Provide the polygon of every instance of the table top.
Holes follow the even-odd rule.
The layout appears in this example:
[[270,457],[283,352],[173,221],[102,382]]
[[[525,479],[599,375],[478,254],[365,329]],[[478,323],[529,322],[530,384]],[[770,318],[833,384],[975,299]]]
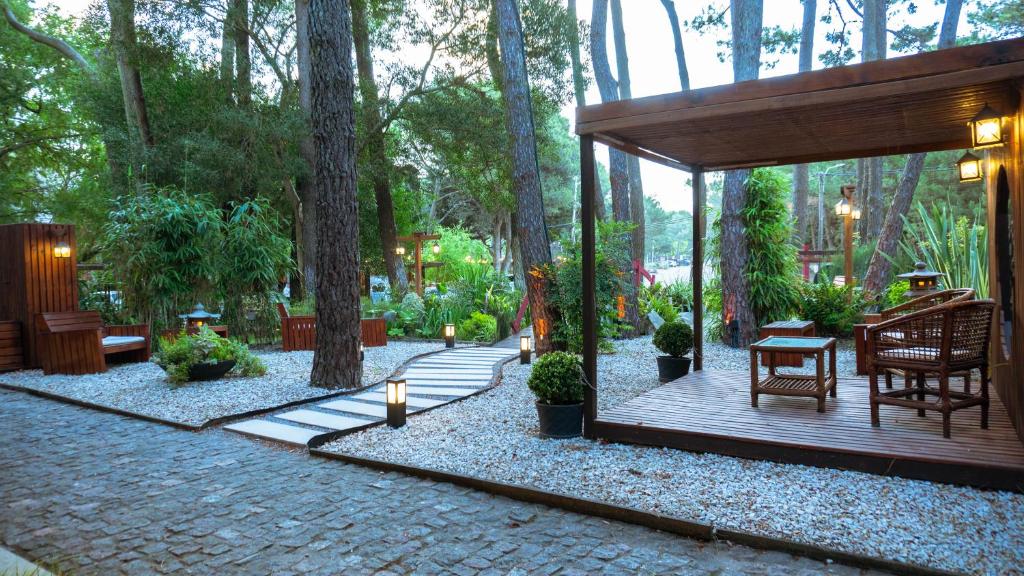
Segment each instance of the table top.
[[823,350],[835,344],[835,338],[819,337],[779,336],[770,336],[751,345],[751,349],[785,349],[803,351],[812,351]]
[[813,321],[805,320],[788,320],[784,321],[776,321],[762,327],[762,329],[804,329],[815,323]]

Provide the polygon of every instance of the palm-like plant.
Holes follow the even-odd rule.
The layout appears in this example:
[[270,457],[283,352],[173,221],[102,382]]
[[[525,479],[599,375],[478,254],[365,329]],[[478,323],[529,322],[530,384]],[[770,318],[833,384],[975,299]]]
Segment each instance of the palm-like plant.
[[972,222],[967,216],[955,217],[946,204],[935,203],[930,212],[918,201],[916,208],[921,224],[915,224],[904,217],[906,233],[900,243],[900,248],[908,257],[925,262],[930,270],[942,273],[946,288],[973,288],[979,298],[987,298],[989,294],[989,253],[986,227],[978,222],[977,216]]

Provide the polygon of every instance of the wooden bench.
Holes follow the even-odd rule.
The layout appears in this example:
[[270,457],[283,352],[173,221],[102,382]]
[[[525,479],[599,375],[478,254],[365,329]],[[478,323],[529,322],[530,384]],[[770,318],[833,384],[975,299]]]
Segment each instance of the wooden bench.
[[24,349],[22,340],[21,323],[17,321],[0,321],[0,372],[19,370],[24,367]]
[[148,325],[132,325],[104,326],[99,313],[95,311],[45,313],[37,315],[36,329],[42,343],[42,361],[44,374],[86,374],[106,371],[108,355],[114,360],[129,362],[147,362],[150,355],[150,334]]
[[[283,303],[277,303],[281,324],[282,346],[284,351],[309,350],[314,350],[316,346],[316,325],[315,316],[291,316]],[[383,318],[361,319],[361,339],[364,346],[368,347],[387,346],[386,322]]]

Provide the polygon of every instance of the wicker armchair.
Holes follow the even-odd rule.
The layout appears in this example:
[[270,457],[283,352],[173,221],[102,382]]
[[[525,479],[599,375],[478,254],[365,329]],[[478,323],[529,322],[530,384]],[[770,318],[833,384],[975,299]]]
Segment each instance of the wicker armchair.
[[904,303],[882,311],[877,314],[871,314],[865,315],[865,323],[854,325],[854,332],[856,363],[857,374],[867,374],[867,363],[866,359],[867,343],[867,329],[871,326],[891,319],[946,303],[973,300],[975,295],[975,290],[967,288],[961,288],[941,291],[918,297]]
[[[872,426],[880,426],[878,407],[882,404],[916,408],[919,416],[924,416],[926,409],[941,412],[943,419],[943,437],[950,437],[950,415],[954,410],[981,405],[981,428],[988,428],[989,393],[988,353],[995,302],[989,300],[952,302],[906,314],[867,328],[867,357],[869,376]],[[949,378],[955,374],[969,372],[974,369],[980,370],[980,391],[950,391]],[[904,389],[879,391],[878,376],[884,374],[891,388],[891,369],[916,375],[916,386],[912,386],[908,375]],[[926,375],[936,376],[940,382],[937,389],[926,384]],[[927,401],[926,396],[937,396],[935,401]]]

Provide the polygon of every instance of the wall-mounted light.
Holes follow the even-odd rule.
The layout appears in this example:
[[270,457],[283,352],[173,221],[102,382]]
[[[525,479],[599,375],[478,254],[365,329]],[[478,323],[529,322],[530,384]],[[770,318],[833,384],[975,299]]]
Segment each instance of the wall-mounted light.
[[69,244],[63,240],[59,240],[54,246],[53,250],[53,254],[55,258],[69,258],[71,255],[71,248]]
[[982,110],[968,123],[971,129],[972,143],[972,148],[978,149],[1004,145],[1005,141],[1005,137],[1002,125],[1003,121],[1002,115],[992,108],[986,103]]
[[980,181],[982,177],[981,159],[967,151],[957,162],[959,178],[959,182],[964,183],[969,182]]
[[530,364],[531,360],[531,341],[530,336],[524,336],[526,335],[520,337],[520,364]]
[[444,327],[443,332],[445,343],[446,348],[454,348],[455,344],[455,338],[456,332],[454,324],[445,324]]
[[405,379],[388,379],[386,383],[386,414],[387,424],[394,429],[405,425],[406,421],[406,403],[407,383]]

